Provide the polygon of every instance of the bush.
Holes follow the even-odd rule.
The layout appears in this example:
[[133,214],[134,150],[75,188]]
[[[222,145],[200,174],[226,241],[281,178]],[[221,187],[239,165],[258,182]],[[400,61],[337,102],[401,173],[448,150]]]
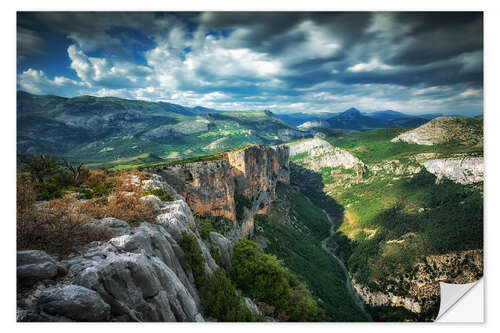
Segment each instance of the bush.
[[152,195],[153,195],[159,198],[160,200],[168,202],[173,201],[174,199],[168,192],[160,188],[149,188],[143,192],[143,196]]
[[222,321],[255,321],[255,318],[244,304],[242,296],[237,291],[223,269],[220,268],[211,275],[207,274],[204,269],[205,261],[197,240],[193,235],[183,230],[182,235],[182,247],[184,251],[186,263],[192,270],[196,285],[200,295],[202,306],[204,310],[204,314]]
[[193,276],[196,284],[198,288],[201,286],[203,277],[205,273],[204,270],[205,260],[203,256],[202,252],[199,246],[198,242],[194,236],[185,231],[182,231],[182,243],[181,245],[183,249],[185,254],[185,258],[186,262],[193,272]]
[[[153,209],[152,203],[141,199],[141,195],[139,187],[132,186],[131,188],[125,186],[114,192],[108,199],[108,201],[105,207],[105,212],[107,216],[111,216],[128,222],[132,225],[137,225],[141,222],[145,221],[154,222],[158,214]],[[131,189],[131,191],[125,191],[125,189]]]
[[205,240],[210,240],[210,232],[216,232],[216,230],[210,221],[211,220],[199,218],[195,218],[196,225],[201,237]]
[[234,287],[231,281],[228,277],[223,269],[219,267],[212,275],[205,278],[204,283],[199,290],[201,298],[201,303],[205,313],[205,315],[216,318],[220,321],[229,322],[242,322],[255,321],[256,319],[250,311],[244,304],[243,298]]
[[88,242],[110,239],[107,231],[96,226],[88,225],[92,217],[81,209],[77,200],[73,197],[68,195],[59,200],[52,200],[48,205],[40,206],[34,206],[34,185],[28,181],[20,181],[18,183],[17,194],[17,225],[16,232],[18,250],[37,249],[45,251],[49,253],[64,257],[73,252],[77,247],[90,243]]
[[23,164],[21,168],[22,171],[28,172],[32,180],[41,183],[46,179],[52,176],[56,173],[60,171],[60,167],[56,163],[50,156],[40,155],[40,157],[36,157],[29,155],[22,159]]

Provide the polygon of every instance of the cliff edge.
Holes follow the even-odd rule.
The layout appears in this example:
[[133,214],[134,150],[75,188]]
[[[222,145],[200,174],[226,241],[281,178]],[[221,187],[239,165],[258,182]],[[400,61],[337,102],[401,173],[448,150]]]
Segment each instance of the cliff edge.
[[179,193],[183,196],[194,214],[206,217],[219,217],[224,218],[232,222],[232,226],[225,231],[225,236],[233,240],[250,235],[253,231],[255,214],[266,213],[271,203],[275,200],[277,182],[290,183],[289,161],[289,148],[285,146],[270,147],[261,145],[253,145],[234,151],[230,151],[223,154],[220,160],[161,166],[149,169],[149,171],[159,175]]

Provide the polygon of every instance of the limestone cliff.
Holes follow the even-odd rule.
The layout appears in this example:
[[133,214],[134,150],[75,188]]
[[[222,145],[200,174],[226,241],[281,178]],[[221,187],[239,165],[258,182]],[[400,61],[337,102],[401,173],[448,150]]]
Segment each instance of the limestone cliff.
[[366,166],[362,161],[345,150],[333,146],[326,141],[319,138],[315,138],[286,144],[290,149],[290,154],[294,162],[306,168],[314,171],[318,171],[322,168],[336,168],[340,167],[344,169],[353,169],[359,174],[363,174],[366,170]]
[[221,160],[199,162],[156,167],[149,170],[159,175],[166,181],[173,186],[179,194],[184,197],[194,214],[202,216],[223,217],[233,221],[233,227],[227,231],[226,236],[234,240],[247,236],[253,232],[254,215],[258,213],[265,213],[275,198],[275,190],[277,182],[289,183],[289,149],[285,146],[268,147],[261,145],[252,145],[242,149],[225,153]]
[[209,275],[219,267],[210,253],[209,246],[218,248],[224,266],[229,265],[231,260],[231,242],[219,234],[210,233],[210,241],[203,241],[198,233],[191,210],[182,197],[165,183],[157,179],[144,181],[143,186],[166,189],[175,199],[170,202],[164,202],[153,196],[146,198],[155,202],[160,212],[155,223],[143,223],[136,227],[132,227],[126,222],[113,218],[107,218],[88,222],[108,228],[113,238],[106,242],[93,242],[81,248],[65,260],[61,260],[42,251],[32,250],[17,252],[17,276],[18,282],[17,321],[204,321],[203,313],[192,272],[185,260],[185,254],[181,246],[183,230],[194,237],[198,243],[206,262],[205,270]]
[[427,170],[437,176],[437,183],[443,178],[447,178],[461,184],[469,184],[483,181],[484,175],[484,166],[483,157],[474,157],[462,156],[464,157],[448,158],[428,160],[422,163]]

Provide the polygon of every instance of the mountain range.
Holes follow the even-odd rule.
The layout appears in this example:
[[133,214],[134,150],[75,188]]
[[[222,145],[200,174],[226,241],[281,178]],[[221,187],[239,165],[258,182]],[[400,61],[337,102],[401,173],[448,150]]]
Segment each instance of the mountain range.
[[47,154],[96,165],[132,165],[189,158],[218,152],[251,144],[262,144],[273,145],[311,136],[319,129],[362,130],[381,128],[415,128],[440,115],[432,114],[414,116],[391,110],[381,111],[368,114],[352,108],[340,113],[306,114],[308,113],[275,114],[267,110],[237,111],[221,111],[200,106],[188,107],[166,102],[152,102],[111,97],[83,96],[68,98],[51,95],[35,95],[22,91],[17,91],[17,154]]
[[276,144],[308,136],[309,134],[283,122],[268,111],[245,111],[221,112],[201,107],[192,108],[170,103],[140,101],[109,97],[84,96],[67,98],[50,95],[34,95],[18,90],[17,97],[17,155],[30,154],[50,154],[88,163],[100,163],[121,160],[133,164],[142,159],[155,160],[184,158],[211,153],[249,144]]
[[416,127],[422,124],[427,120],[442,116],[442,114],[432,113],[426,114],[412,115],[392,110],[377,111],[370,113],[361,112],[355,108],[351,108],[343,112],[333,113],[328,112],[322,113],[314,113],[310,114],[304,113],[276,114],[278,118],[292,126],[301,126],[306,129],[311,128],[332,128],[355,129],[390,128],[399,127]]
[[297,127],[303,130],[310,130],[330,128],[335,129],[364,130],[384,128],[413,128],[421,125],[432,119],[441,116],[438,114],[427,114],[416,116],[406,114],[391,110],[372,112],[374,113],[363,113],[355,108],[351,108],[341,113],[334,114],[327,118],[305,122]]

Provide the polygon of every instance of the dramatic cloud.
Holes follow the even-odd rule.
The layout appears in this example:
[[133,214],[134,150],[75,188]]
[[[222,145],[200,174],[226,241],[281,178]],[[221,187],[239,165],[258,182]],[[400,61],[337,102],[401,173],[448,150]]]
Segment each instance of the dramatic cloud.
[[43,40],[36,32],[22,27],[18,27],[17,34],[17,54],[19,59],[22,59],[22,57],[32,55],[44,55],[44,50],[45,44]]
[[97,13],[74,12],[40,13],[18,13],[18,88],[34,93],[50,93],[67,96],[86,94],[164,101],[193,106],[198,105],[228,110],[241,109],[269,108],[277,112],[315,112],[338,111],[354,106],[366,111],[390,108],[408,112],[433,112],[475,114],[482,113],[483,75],[483,19],[481,13],[455,12],[451,13],[345,12],[216,12],[194,13],[101,12]]

